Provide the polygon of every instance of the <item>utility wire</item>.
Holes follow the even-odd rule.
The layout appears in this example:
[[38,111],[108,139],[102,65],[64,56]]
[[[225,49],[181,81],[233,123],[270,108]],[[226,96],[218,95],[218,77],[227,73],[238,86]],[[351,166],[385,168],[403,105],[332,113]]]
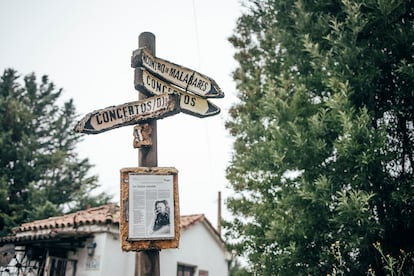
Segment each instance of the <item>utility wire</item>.
[[201,66],[201,58],[200,51],[199,34],[198,27],[197,16],[196,9],[195,0],[192,0],[193,8],[194,27],[196,42],[197,55],[198,59],[198,64],[200,68]]

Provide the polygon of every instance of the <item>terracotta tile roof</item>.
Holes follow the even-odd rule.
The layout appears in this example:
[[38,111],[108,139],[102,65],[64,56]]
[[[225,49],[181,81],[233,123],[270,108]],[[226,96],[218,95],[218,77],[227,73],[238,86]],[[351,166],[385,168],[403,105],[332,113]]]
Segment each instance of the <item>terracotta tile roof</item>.
[[[0,244],[7,242],[51,239],[59,237],[90,235],[91,233],[84,230],[80,231],[76,230],[81,226],[96,225],[105,225],[112,224],[119,225],[120,219],[120,207],[114,203],[88,209],[56,217],[24,223],[13,229],[13,235],[4,237],[0,237]],[[182,230],[186,230],[191,226],[198,222],[204,222],[219,236],[220,236],[203,214],[195,214],[191,215],[185,215],[180,217],[180,226]]]
[[202,221],[206,218],[205,217],[204,214],[195,214],[193,215],[189,215],[181,216],[180,219],[180,225],[182,230],[184,230],[186,229],[197,222]]
[[102,206],[96,207],[57,217],[51,217],[47,219],[32,221],[33,222],[24,223],[17,227],[13,229],[13,232],[16,233],[27,231],[33,231],[45,229],[54,229],[67,227],[71,227],[75,228],[81,225],[104,224],[115,224],[119,223],[119,207],[114,204],[108,204]]
[[181,216],[180,219],[181,229],[184,230],[188,229],[188,228],[196,223],[201,222],[206,225],[208,229],[212,234],[220,243],[225,244],[225,243],[220,234],[217,230],[204,215],[205,214],[193,214],[195,215],[191,215]]
[[[21,224],[21,225],[13,229],[13,233],[45,229],[52,229],[68,227],[76,227],[81,225],[96,224],[119,224],[120,207],[114,204],[109,204],[101,206],[56,217],[51,217],[47,219],[39,220]],[[205,220],[204,214],[194,214],[192,215],[185,215],[180,217],[180,222],[182,230],[186,229],[197,222]]]

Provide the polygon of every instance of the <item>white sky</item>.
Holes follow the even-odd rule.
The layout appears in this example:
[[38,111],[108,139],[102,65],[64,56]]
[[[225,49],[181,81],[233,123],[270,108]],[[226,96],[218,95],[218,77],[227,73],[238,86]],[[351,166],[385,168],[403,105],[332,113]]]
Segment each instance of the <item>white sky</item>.
[[[216,116],[202,119],[184,114],[179,114],[158,121],[158,167],[174,167],[178,169],[180,208],[181,214],[204,213],[215,226],[217,221],[217,193],[221,189],[223,200],[229,193],[226,189],[225,170],[231,157],[232,145],[231,139],[224,127],[228,109],[236,100],[235,85],[230,75],[237,65],[233,58],[234,51],[227,39],[232,34],[242,10],[238,0],[189,0],[163,1],[159,0],[145,1],[65,0],[61,1],[49,0],[28,1],[16,0],[0,0],[0,74],[7,68],[15,68],[22,76],[34,72],[38,78],[45,73],[60,88],[64,89],[64,99],[73,98],[80,117],[94,110],[138,100],[138,92],[133,87],[134,69],[130,67],[130,55],[138,46],[138,37],[140,33],[148,31],[156,35],[156,53],[159,57],[195,70],[213,78],[225,93],[225,98],[210,100],[221,108],[221,113]],[[95,166],[91,173],[99,175],[99,184],[119,202],[119,172],[121,168],[137,166],[137,150],[132,147],[133,126],[127,126],[95,135],[85,135],[83,141],[79,146],[80,157],[88,157]],[[226,216],[225,206],[222,214]]]

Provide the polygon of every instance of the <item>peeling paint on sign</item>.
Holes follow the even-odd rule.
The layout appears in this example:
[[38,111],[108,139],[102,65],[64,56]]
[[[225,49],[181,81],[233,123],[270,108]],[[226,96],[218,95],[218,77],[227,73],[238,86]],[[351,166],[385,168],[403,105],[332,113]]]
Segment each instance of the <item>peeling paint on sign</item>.
[[142,67],[146,68],[148,71],[162,79],[175,85],[180,87],[186,91],[188,91],[198,95],[204,98],[221,98],[225,95],[215,81],[211,78],[186,67],[181,66],[160,58],[155,57],[145,48],[139,48],[133,52],[131,59],[131,65],[133,68]]
[[206,99],[191,93],[185,92],[181,89],[177,87],[171,85],[163,81],[151,74],[143,68],[135,68],[135,76],[134,80],[135,88],[148,96],[159,95],[166,93],[176,93],[180,94],[180,104],[181,112],[193,115],[202,118],[211,116],[216,115],[220,113],[220,108]]
[[145,100],[136,101],[116,106],[112,106],[89,113],[82,119],[77,124],[74,129],[77,132],[89,134],[95,134],[120,127],[144,122],[150,119],[159,119],[176,114],[180,112],[179,103],[179,94],[174,93],[170,93],[143,99]]

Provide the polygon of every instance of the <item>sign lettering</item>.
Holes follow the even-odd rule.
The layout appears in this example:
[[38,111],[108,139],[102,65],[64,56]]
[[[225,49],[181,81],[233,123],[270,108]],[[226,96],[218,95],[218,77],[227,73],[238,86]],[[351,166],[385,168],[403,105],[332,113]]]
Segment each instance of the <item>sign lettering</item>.
[[139,48],[133,52],[131,60],[131,66],[135,68],[139,67],[143,67],[153,74],[166,81],[182,88],[183,90],[191,92],[205,98],[220,98],[224,97],[224,94],[214,80],[204,75],[193,70],[153,56],[146,48]]
[[140,123],[150,119],[160,119],[175,114],[179,112],[179,94],[172,93],[169,93],[147,98],[143,100],[131,102],[116,106],[109,107],[91,112],[78,122],[74,129],[77,132],[89,134],[97,134],[112,129],[124,126]]
[[148,96],[156,95],[160,95],[164,93],[176,93],[180,94],[180,107],[182,112],[196,116],[202,118],[215,115],[220,112],[220,108],[215,105],[209,101],[197,95],[185,92],[179,88],[171,85],[159,79],[151,74],[143,68],[135,68],[135,88]]

